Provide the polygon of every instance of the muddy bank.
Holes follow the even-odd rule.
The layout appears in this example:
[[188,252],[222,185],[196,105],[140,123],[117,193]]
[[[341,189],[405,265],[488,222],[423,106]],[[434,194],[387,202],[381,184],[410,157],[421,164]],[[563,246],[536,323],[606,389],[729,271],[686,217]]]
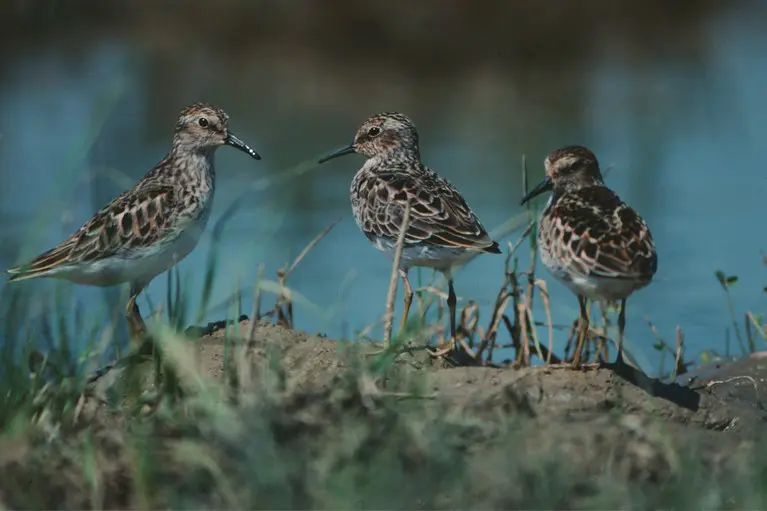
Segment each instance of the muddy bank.
[[[480,367],[451,367],[421,351],[402,354],[397,360],[398,374],[421,377],[431,398],[455,408],[488,417],[519,412],[533,419],[539,432],[544,436],[583,425],[594,435],[606,417],[620,413],[658,422],[671,432],[688,438],[692,435],[714,443],[755,438],[767,431],[766,414],[761,401],[766,395],[767,357],[760,353],[733,363],[700,370],[681,383],[665,383],[637,373],[623,374],[608,368],[585,371],[539,367],[518,370]],[[373,343],[340,342],[262,322],[257,325],[249,356],[260,358],[277,353],[295,391],[315,391],[333,384],[335,378],[358,356],[364,357],[381,348]],[[198,360],[208,377],[223,378],[225,349],[224,330],[220,329],[200,338],[197,342]],[[251,327],[249,320],[239,324],[243,338],[249,334]]]

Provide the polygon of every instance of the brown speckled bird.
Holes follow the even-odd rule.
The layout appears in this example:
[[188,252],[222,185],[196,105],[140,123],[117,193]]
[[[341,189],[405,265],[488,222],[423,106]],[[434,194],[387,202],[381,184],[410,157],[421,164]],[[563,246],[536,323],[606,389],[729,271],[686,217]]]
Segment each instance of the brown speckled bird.
[[552,193],[541,215],[538,232],[539,248],[542,262],[555,278],[566,285],[578,298],[580,309],[580,325],[573,363],[573,367],[579,367],[589,322],[587,300],[606,302],[620,302],[618,354],[616,364],[623,365],[623,340],[627,298],[634,292],[648,285],[657,271],[657,255],[650,231],[644,220],[614,192],[604,184],[597,158],[590,150],[579,146],[569,146],[554,151],[545,160],[545,179],[522,199],[522,204],[547,191]]
[[358,226],[375,247],[392,255],[401,229],[406,204],[410,203],[410,220],[407,226],[399,271],[405,288],[404,311],[399,329],[404,328],[412,301],[413,293],[408,277],[408,271],[412,266],[430,267],[442,272],[448,280],[451,339],[456,342],[456,301],[451,268],[472,252],[501,253],[498,243],[492,240],[474,212],[452,184],[422,163],[419,148],[419,136],[415,125],[408,117],[400,113],[384,113],[368,118],[358,130],[352,144],[321,159],[320,163],[346,154],[357,153],[368,158],[353,178],[350,191],[353,213]]
[[223,110],[204,103],[196,103],[184,109],[178,118],[170,152],[137,183],[110,202],[68,239],[29,262],[6,270],[11,276],[8,282],[41,277],[55,277],[86,285],[107,286],[131,282],[130,298],[126,307],[126,316],[132,339],[144,334],[145,326],[136,302],[137,297],[153,278],[177,263],[193,250],[208,220],[215,187],[214,153],[221,145],[230,145],[259,160],[257,153],[228,130],[228,116]]

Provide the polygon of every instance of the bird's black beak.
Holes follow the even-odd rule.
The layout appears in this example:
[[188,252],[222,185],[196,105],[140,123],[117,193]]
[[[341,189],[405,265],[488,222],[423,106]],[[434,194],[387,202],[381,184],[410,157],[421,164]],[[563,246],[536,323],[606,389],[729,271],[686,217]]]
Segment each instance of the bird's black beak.
[[321,164],[330,160],[344,155],[351,154],[356,152],[352,143],[351,145],[347,146],[335,151],[324,157],[318,160],[318,163]]
[[553,190],[553,183],[550,177],[547,176],[521,200],[520,205],[523,205],[535,197],[549,191]]
[[260,160],[261,156],[231,132],[228,133],[224,141],[224,143],[240,150],[246,153],[256,160]]

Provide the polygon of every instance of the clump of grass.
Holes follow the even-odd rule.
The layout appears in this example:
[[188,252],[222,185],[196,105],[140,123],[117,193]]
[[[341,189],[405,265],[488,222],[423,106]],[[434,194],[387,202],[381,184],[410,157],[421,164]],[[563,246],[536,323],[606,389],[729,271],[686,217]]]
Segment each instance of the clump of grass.
[[[742,327],[735,311],[735,307],[731,293],[731,289],[737,284],[739,279],[736,275],[728,275],[720,270],[716,270],[715,276],[725,294],[731,322],[732,329],[738,342],[742,356],[759,351],[758,340],[767,341],[767,329],[763,323],[764,319],[763,314],[756,314],[752,311],[746,311],[743,318]],[[767,255],[763,254],[762,257],[763,262],[767,267]],[[763,289],[767,293],[767,286]]]
[[[674,346],[669,345],[665,340],[652,322],[649,317],[645,316],[645,320],[655,339],[653,348],[661,353],[661,357],[659,363],[658,375],[673,379],[688,372],[696,364],[694,360],[687,360],[685,357],[685,352],[684,335],[681,327],[677,326]],[[669,375],[666,371],[665,366],[666,359],[669,355],[673,357],[674,365]]]
[[195,347],[171,327],[158,327],[153,331],[165,371],[172,368],[181,391],[137,406],[126,406],[124,396],[105,397],[85,382],[56,377],[54,394],[40,387],[32,389],[26,405],[5,410],[0,437],[0,497],[2,505],[13,508],[121,509],[130,508],[306,509],[603,508],[640,508],[761,507],[766,497],[760,478],[767,469],[761,444],[749,454],[727,451],[732,464],[711,462],[695,444],[678,445],[658,423],[639,423],[631,416],[604,417],[604,430],[575,422],[547,437],[526,397],[509,390],[495,397],[490,395],[459,404],[432,394],[422,375],[399,363],[382,366],[352,350],[341,356],[347,369],[337,371],[324,386],[291,386],[290,360],[277,349],[262,357],[249,357],[242,351],[250,340],[232,337],[232,349],[240,353],[234,377],[215,381],[203,373],[193,355]]

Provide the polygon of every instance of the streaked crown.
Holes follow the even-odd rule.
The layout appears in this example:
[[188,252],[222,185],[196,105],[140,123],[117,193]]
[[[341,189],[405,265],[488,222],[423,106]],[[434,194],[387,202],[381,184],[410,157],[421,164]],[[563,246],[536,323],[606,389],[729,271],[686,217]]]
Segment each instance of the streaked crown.
[[589,186],[604,183],[598,161],[593,152],[582,146],[568,146],[556,150],[546,157],[544,164],[546,174],[551,180],[555,188],[565,188]]
[[186,150],[193,149],[212,149],[225,144],[228,133],[227,123],[230,117],[221,109],[206,103],[198,102],[183,109],[179,116],[175,127],[174,146],[183,146]]
[[403,114],[396,112],[389,112],[375,115],[368,118],[357,131],[353,145],[355,152],[370,157],[393,151],[403,151],[418,157],[419,151],[419,139],[416,127],[412,120]]

